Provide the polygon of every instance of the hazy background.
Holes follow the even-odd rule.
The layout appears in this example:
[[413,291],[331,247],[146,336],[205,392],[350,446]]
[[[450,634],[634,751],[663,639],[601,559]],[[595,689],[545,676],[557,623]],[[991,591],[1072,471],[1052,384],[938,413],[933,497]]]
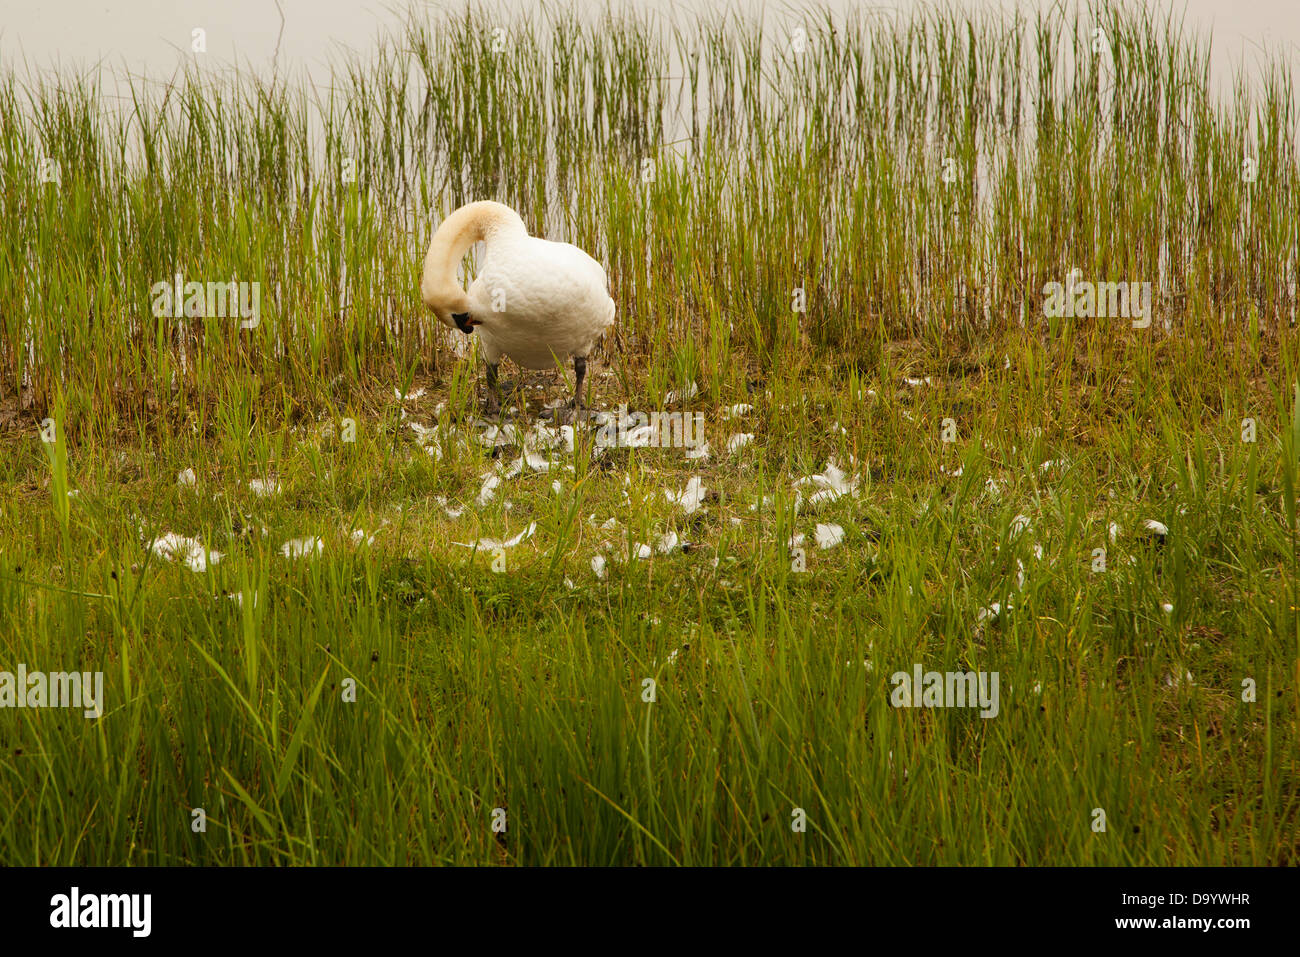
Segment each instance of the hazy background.
[[[338,47],[366,50],[383,26],[402,20],[408,5],[400,2],[378,3],[371,0],[280,0],[279,9],[273,0],[223,0],[83,2],[68,0],[4,0],[0,21],[0,62],[9,67],[24,59],[29,67],[88,67],[102,60],[120,74],[125,70],[159,76],[169,74],[183,57],[210,67],[238,61],[241,65],[295,72],[305,69],[318,78]],[[1300,45],[1300,2],[1296,0],[1174,0],[1166,5],[1185,12],[1188,24],[1200,31],[1213,27],[1215,83],[1220,83],[1239,62],[1252,66],[1263,47],[1295,64]],[[619,5],[661,11],[732,7],[772,15],[790,7],[803,7],[799,0],[778,3],[738,0],[731,4],[661,0],[634,0]],[[876,4],[832,0],[824,5],[838,11],[854,7],[876,9],[887,15],[928,5],[919,0],[888,0]],[[190,31],[197,26],[206,29],[208,50],[204,58],[190,54]],[[969,0],[959,6],[984,9],[1013,8],[1017,4],[998,0]],[[537,9],[538,3],[515,0],[511,10]],[[1029,10],[1039,5],[1031,1],[1018,4]],[[457,8],[460,3],[445,3],[438,6]],[[594,12],[604,4],[585,5]]]

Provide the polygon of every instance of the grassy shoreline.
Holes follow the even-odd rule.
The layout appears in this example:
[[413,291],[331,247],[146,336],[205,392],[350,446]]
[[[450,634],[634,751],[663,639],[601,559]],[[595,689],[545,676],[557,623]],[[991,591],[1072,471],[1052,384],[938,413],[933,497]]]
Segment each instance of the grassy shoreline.
[[[0,862],[8,864],[1295,864],[1300,803],[1300,608],[1296,500],[1300,397],[1293,323],[1298,184],[1289,78],[1275,72],[1256,96],[1212,106],[1196,47],[1159,21],[1105,4],[1055,24],[1082,45],[1102,23],[1113,61],[1071,77],[1017,60],[1010,26],[953,11],[904,27],[805,20],[805,58],[733,21],[682,24],[664,37],[642,24],[554,30],[545,43],[516,23],[495,52],[492,15],[457,15],[437,28],[414,20],[371,62],[353,64],[332,107],[254,77],[143,88],[129,125],[114,134],[86,80],[28,90],[0,71],[0,668],[103,671],[105,714],[0,707]],[[689,460],[681,449],[545,449],[533,427],[542,402],[565,394],[559,376],[524,376],[530,400],[514,421],[546,468],[475,420],[477,367],[434,331],[417,297],[419,256],[438,217],[463,199],[510,201],[535,229],[585,245],[609,264],[620,325],[592,370],[596,406],[702,411],[711,455]],[[1042,287],[1077,268],[1091,281],[1142,280],[1156,288],[1154,319],[1044,317]],[[891,675],[925,670],[999,672],[999,714],[891,706]],[[149,288],[180,273],[188,280],[261,282],[260,321],[151,315]],[[673,152],[658,73],[672,44],[700,52],[697,84],[714,92],[684,151]],[[977,92],[1009,75],[1044,94],[1037,102]],[[844,471],[844,494],[814,497],[825,484],[832,463]],[[41,157],[60,156],[59,183],[40,183]],[[936,87],[902,83],[933,62]],[[693,478],[705,488],[697,509],[680,497]],[[1007,139],[1033,114],[1034,144]],[[168,533],[222,554],[188,555]],[[137,135],[147,160],[121,159]],[[386,79],[415,75],[415,96]]]

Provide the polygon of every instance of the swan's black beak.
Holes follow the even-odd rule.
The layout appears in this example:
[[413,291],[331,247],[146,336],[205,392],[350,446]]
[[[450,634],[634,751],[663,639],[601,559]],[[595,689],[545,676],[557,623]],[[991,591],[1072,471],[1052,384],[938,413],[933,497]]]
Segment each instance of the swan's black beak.
[[473,327],[480,323],[470,319],[469,313],[452,313],[451,317],[459,330],[468,335],[472,334]]

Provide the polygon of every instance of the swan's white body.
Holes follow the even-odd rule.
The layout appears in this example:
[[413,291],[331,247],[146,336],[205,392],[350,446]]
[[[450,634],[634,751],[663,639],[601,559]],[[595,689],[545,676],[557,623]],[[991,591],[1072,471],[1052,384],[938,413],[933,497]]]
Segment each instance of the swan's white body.
[[[421,287],[422,298],[444,324],[452,328],[477,329],[489,367],[494,367],[504,354],[527,369],[549,369],[571,358],[585,360],[602,334],[614,323],[615,304],[609,294],[606,273],[598,262],[577,246],[531,237],[519,216],[508,207],[489,200],[464,205],[446,218],[433,237],[425,261]],[[486,262],[467,292],[460,287],[455,273],[465,253],[477,240],[486,243]]]

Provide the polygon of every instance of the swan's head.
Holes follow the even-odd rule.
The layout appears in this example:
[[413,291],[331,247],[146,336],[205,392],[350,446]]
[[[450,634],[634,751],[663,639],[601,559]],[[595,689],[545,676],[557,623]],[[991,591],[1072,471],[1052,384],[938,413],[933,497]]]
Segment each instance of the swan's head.
[[441,288],[435,283],[426,281],[422,286],[422,298],[437,318],[439,322],[449,329],[458,330],[468,335],[472,332],[474,326],[479,324],[478,320],[471,317],[468,298],[462,289],[455,285]]
[[472,334],[474,327],[481,324],[481,320],[472,318],[468,312],[452,313],[451,318],[454,323],[456,328],[467,335]]

